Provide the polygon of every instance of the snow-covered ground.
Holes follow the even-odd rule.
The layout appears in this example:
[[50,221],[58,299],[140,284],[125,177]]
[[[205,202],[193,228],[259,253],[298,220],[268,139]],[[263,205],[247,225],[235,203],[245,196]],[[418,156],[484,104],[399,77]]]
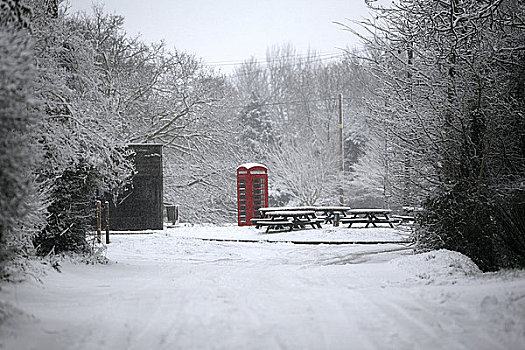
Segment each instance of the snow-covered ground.
[[39,283],[35,278],[16,284],[3,284],[0,293],[0,349],[14,349],[298,349],[525,349],[525,270],[484,274],[466,257],[448,250],[415,255],[405,243],[371,244],[295,244],[290,242],[320,241],[341,242],[386,241],[405,240],[405,233],[389,228],[328,228],[268,234],[250,227],[194,225],[135,235],[113,235],[106,255],[112,262],[107,265],[94,265],[62,263],[62,274],[50,269]]

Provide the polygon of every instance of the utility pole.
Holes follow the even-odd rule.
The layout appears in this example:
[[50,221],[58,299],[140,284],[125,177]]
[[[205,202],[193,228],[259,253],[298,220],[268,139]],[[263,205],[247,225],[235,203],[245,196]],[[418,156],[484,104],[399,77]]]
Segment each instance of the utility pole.
[[391,191],[390,172],[389,158],[390,149],[389,142],[388,144],[389,138],[389,133],[388,128],[386,128],[385,147],[384,151],[385,163],[385,167],[384,190],[384,205],[386,209],[390,209],[390,202],[389,198],[391,197]]
[[343,188],[344,178],[344,158],[343,135],[343,108],[342,104],[343,100],[343,96],[340,92],[339,97],[339,144],[340,166],[340,182],[339,193],[340,197],[339,201],[341,206],[345,205],[344,204],[344,192]]
[[104,205],[105,209],[105,221],[106,239],[106,244],[108,244],[110,243],[109,232],[109,201],[105,201]]

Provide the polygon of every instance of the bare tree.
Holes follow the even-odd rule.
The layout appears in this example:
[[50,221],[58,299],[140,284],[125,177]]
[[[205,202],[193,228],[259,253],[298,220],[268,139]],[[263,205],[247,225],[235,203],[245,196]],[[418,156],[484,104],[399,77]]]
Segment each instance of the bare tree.
[[[419,237],[422,246],[453,248],[465,252],[487,270],[510,262],[509,245],[497,246],[509,236],[502,217],[492,221],[485,219],[502,204],[502,198],[515,198],[511,201],[519,207],[523,201],[523,173],[525,161],[520,143],[523,118],[523,89],[517,87],[523,80],[523,45],[525,8],[520,2],[511,0],[463,1],[452,0],[438,2],[416,1],[396,1],[389,7],[374,6],[374,19],[362,23],[371,36],[362,36],[370,51],[363,58],[368,61],[371,71],[382,85],[378,88],[378,98],[371,102],[376,120],[375,127],[387,130],[392,137],[398,173],[415,175],[399,177],[398,188],[407,193],[401,182],[410,183],[428,200],[429,214],[421,231],[426,233]],[[493,239],[482,233],[488,230],[502,233]]]
[[280,192],[285,195],[289,195],[295,203],[302,205],[329,204],[335,204],[336,195],[338,188],[337,182],[338,178],[337,157],[330,149],[327,149],[326,144],[303,137],[303,138],[285,140],[278,145],[274,146],[269,155],[269,166],[272,185],[272,190]]

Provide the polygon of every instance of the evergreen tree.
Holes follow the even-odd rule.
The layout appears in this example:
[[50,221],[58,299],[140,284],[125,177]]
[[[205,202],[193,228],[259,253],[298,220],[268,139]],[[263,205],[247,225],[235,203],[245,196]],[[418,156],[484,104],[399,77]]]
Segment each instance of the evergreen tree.
[[239,114],[239,119],[242,126],[241,137],[243,144],[247,146],[251,153],[254,159],[260,159],[264,157],[265,151],[274,141],[274,130],[272,121],[263,101],[261,99],[256,92],[252,92],[249,103],[243,108]]

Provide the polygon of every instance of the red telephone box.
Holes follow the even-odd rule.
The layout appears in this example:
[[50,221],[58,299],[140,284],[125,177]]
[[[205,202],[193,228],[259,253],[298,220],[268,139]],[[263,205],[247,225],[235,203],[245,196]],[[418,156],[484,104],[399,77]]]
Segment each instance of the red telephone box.
[[251,219],[254,218],[260,217],[259,208],[268,206],[268,172],[266,166],[256,163],[247,163],[237,167],[237,187],[238,209],[238,226],[252,225]]

